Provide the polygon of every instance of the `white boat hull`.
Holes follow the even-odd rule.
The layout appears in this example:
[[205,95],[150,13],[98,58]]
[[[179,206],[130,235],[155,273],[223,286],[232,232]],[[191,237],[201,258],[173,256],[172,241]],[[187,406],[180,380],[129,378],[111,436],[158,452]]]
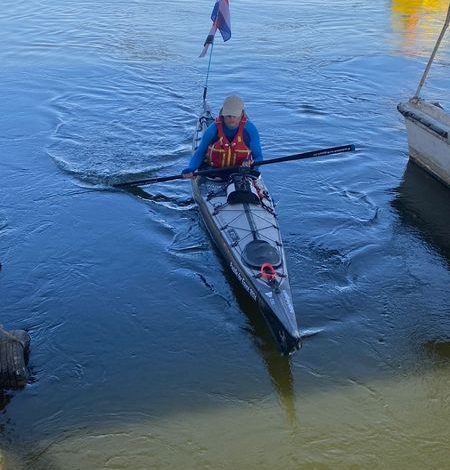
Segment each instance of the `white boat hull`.
[[435,177],[448,186],[450,186],[450,115],[437,105],[427,103],[419,99],[412,99],[406,103],[400,103],[397,108],[401,114],[405,117],[408,139],[409,154],[411,159]]

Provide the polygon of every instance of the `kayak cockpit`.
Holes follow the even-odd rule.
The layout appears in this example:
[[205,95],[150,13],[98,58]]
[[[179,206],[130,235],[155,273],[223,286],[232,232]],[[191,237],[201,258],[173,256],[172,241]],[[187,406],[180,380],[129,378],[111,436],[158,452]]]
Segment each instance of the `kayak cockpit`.
[[272,245],[264,240],[256,239],[249,242],[244,248],[242,252],[242,258],[245,263],[252,268],[259,270],[266,262],[276,268],[280,266],[282,262],[281,256],[278,250]]

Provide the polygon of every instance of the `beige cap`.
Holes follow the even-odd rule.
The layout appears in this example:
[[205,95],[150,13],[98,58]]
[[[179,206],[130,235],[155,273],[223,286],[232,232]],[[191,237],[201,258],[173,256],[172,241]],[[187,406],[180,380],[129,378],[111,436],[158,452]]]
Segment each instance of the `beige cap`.
[[244,109],[244,103],[242,99],[238,96],[228,96],[225,100],[220,114],[224,116],[233,116],[240,117]]

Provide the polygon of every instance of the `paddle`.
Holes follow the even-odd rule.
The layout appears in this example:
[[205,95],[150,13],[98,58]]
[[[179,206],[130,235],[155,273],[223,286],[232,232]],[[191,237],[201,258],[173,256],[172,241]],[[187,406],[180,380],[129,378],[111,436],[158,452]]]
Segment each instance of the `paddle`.
[[[343,146],[334,147],[318,150],[305,152],[301,153],[274,159],[264,160],[260,162],[255,162],[251,165],[259,167],[265,165],[290,161],[311,158],[336,154],[355,150],[355,145],[345,145]],[[150,184],[169,181],[183,179],[183,175],[181,174],[169,176],[152,178],[117,184],[113,186],[119,188],[124,188]],[[205,176],[222,172],[229,172],[235,170],[237,171],[243,167],[228,167],[224,168],[216,168],[204,170],[201,170],[194,172],[194,176]]]

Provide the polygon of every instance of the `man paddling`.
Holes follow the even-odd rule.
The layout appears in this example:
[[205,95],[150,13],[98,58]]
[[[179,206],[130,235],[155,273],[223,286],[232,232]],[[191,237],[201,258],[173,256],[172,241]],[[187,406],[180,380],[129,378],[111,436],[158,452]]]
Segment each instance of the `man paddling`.
[[207,128],[197,149],[193,155],[187,168],[182,171],[183,178],[192,178],[194,171],[204,165],[209,168],[222,168],[240,166],[250,167],[254,162],[259,162],[263,160],[259,134],[257,128],[248,119],[245,113],[243,100],[237,96],[228,96],[224,101],[219,117]]

